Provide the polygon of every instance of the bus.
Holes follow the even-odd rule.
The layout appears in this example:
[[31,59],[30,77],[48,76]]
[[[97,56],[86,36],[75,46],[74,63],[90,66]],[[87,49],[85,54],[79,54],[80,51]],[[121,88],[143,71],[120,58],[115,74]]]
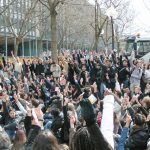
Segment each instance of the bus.
[[150,38],[147,37],[143,38],[145,37],[140,37],[130,36],[132,37],[127,37],[125,40],[125,48],[128,55],[130,55],[133,50],[135,51],[136,58],[140,58],[144,56],[145,55],[150,52]]

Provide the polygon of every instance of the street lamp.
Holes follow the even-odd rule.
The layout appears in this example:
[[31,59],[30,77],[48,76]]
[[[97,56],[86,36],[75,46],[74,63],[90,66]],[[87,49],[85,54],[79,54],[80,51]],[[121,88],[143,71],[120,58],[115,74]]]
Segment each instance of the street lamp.
[[116,10],[112,5],[111,7],[106,10],[106,14],[109,18],[110,16],[111,21],[112,31],[112,50],[114,50],[114,24],[113,19],[116,19],[118,15],[117,11]]

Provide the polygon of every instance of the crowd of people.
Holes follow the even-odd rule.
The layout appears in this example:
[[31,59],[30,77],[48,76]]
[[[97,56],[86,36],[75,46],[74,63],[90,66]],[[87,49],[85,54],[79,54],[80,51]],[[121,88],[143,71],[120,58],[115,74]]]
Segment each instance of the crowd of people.
[[46,55],[42,58],[36,58],[32,60],[25,60],[21,61],[17,56],[15,58],[12,51],[12,59],[6,61],[3,57],[0,63],[0,150],[146,150],[150,149],[150,76],[150,62],[146,63],[141,59],[136,59],[133,51],[129,58],[124,52],[113,52],[109,55],[102,53],[91,52],[78,50],[74,50],[66,53],[62,52],[57,61],[53,61],[51,57]]

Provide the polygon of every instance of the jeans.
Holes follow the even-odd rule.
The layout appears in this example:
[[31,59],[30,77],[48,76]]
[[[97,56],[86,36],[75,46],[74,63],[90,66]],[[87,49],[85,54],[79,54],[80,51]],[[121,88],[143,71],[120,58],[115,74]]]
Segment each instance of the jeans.
[[11,130],[6,130],[6,132],[9,136],[11,140],[13,140],[15,136],[16,132],[17,131]]
[[103,98],[104,97],[104,93],[106,89],[106,84],[103,82],[101,82],[100,85],[100,98]]
[[14,71],[14,75],[17,80],[20,73],[18,71]]
[[50,129],[52,124],[52,121],[48,121],[44,127],[44,129]]
[[129,130],[129,128],[124,127],[122,131],[121,136],[119,140],[118,146],[117,150],[124,150],[125,148],[124,147],[125,141],[126,141]]
[[127,79],[122,82],[122,83],[124,87],[129,87],[129,80]]

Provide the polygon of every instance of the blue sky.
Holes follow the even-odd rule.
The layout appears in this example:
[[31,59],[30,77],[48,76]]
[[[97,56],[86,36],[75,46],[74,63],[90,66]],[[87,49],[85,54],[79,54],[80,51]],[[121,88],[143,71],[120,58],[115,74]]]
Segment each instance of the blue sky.
[[[132,33],[130,34],[137,33],[141,33],[141,35],[144,34],[142,35],[150,34],[150,0],[131,0],[131,8],[135,11],[135,15],[136,17],[134,19],[133,23],[131,27],[127,32]],[[88,0],[92,3],[95,1],[93,0]]]

